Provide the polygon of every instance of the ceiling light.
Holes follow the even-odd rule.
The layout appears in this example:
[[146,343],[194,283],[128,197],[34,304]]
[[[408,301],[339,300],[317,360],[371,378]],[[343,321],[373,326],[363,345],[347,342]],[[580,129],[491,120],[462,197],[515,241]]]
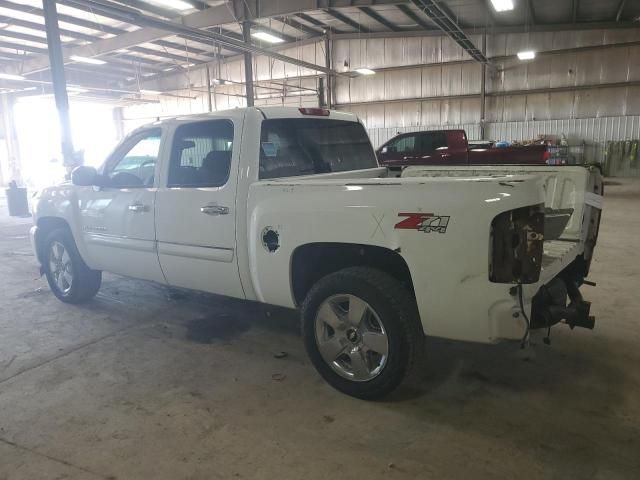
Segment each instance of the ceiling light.
[[159,3],[167,7],[172,8],[179,10],[183,10],[192,9],[195,7],[193,5],[185,1],[179,0],[157,0],[158,2]]
[[152,95],[160,95],[163,93],[161,92],[156,90],[152,90],[142,89],[140,91],[141,94]]
[[11,80],[25,80],[25,77],[21,75],[5,73],[0,73],[0,79]]
[[270,43],[281,43],[285,41],[284,39],[266,32],[262,31],[257,31],[251,33],[252,36],[260,40]]
[[535,58],[536,54],[534,51],[530,50],[528,51],[522,51],[517,53],[517,55],[520,60],[530,60]]
[[372,75],[376,73],[374,70],[367,68],[359,68],[354,71],[362,75]]
[[222,85],[226,84],[226,80],[222,79],[213,79],[213,83],[215,84]]
[[70,55],[70,59],[76,62],[78,62],[97,65],[101,65],[107,63],[104,61],[96,58],[92,58],[75,55]]
[[514,5],[513,0],[491,0],[493,7],[496,11],[497,12],[502,12],[512,10],[514,9]]

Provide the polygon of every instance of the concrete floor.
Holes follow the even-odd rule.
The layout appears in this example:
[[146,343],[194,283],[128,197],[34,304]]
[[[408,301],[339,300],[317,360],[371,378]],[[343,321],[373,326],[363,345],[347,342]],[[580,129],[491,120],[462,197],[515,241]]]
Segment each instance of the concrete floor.
[[[38,274],[27,240],[27,221],[0,218],[0,479],[198,479],[455,478],[473,479],[584,478],[605,479],[640,478],[640,331],[638,299],[640,283],[640,181],[620,181],[621,185],[608,185],[600,241],[591,276],[599,287],[584,289],[598,319],[596,331],[553,329],[551,348],[539,343],[532,361],[519,360],[514,345],[484,346],[429,340],[427,356],[416,379],[385,402],[365,403],[337,393],[323,382],[306,359],[293,312],[201,294],[171,295],[162,287],[107,275],[98,298],[86,306],[67,306],[56,300]],[[274,358],[281,351],[289,353],[285,358]]]

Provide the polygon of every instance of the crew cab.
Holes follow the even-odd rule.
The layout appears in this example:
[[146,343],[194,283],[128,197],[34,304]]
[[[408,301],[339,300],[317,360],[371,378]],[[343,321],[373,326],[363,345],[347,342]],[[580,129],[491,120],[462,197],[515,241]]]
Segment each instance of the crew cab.
[[[461,168],[454,170],[407,169],[399,179],[379,165],[363,125],[353,114],[314,108],[249,108],[168,119],[136,129],[119,144],[100,169],[83,166],[72,171],[71,182],[45,189],[38,199],[30,238],[52,292],[63,302],[78,303],[90,300],[100,288],[102,270],[168,285],[300,309],[305,346],[316,369],[335,389],[366,400],[383,396],[398,386],[422,351],[425,335],[488,343],[511,339],[526,342],[530,329],[547,328],[563,320],[573,326],[593,326],[588,306],[577,289],[587,274],[597,235],[602,183],[598,173],[574,166],[560,173],[519,167],[517,171]],[[560,227],[547,221],[560,218]]]
[[381,165],[392,167],[399,167],[413,165],[488,165],[511,164],[532,164],[545,165],[549,157],[546,145],[511,146],[498,148],[492,143],[469,145],[465,130],[445,130],[423,131],[400,134],[394,137],[381,146],[377,152],[378,158]]

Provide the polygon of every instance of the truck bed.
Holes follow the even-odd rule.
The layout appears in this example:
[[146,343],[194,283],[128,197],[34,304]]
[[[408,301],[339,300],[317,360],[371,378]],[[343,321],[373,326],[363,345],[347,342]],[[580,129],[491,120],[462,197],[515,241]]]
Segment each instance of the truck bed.
[[445,177],[533,175],[543,177],[545,193],[545,207],[553,210],[572,209],[573,213],[559,238],[544,241],[544,250],[541,281],[552,278],[577,257],[584,254],[586,260],[589,261],[597,239],[600,212],[602,207],[602,179],[596,167],[570,166],[495,165],[491,166],[432,167],[424,166],[405,168],[401,177]]

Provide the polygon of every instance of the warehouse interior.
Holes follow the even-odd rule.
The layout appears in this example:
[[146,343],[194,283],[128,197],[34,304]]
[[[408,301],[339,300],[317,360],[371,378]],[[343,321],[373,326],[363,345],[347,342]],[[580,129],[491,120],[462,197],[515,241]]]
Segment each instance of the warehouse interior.
[[[631,479],[640,477],[640,329],[636,299],[640,281],[640,2],[625,0],[0,0],[0,284],[0,479],[65,478],[442,478],[558,478]],[[77,165],[100,167],[119,142],[141,126],[169,119],[249,107],[322,107],[359,116],[375,150],[400,133],[464,129],[470,143],[547,144],[550,165],[594,165],[604,176],[604,204],[597,247],[588,279],[598,285],[584,288],[598,322],[593,331],[555,327],[550,346],[540,336],[524,349],[510,342],[488,345],[426,337],[425,355],[410,380],[388,398],[370,403],[335,392],[314,371],[300,338],[299,314],[293,310],[105,274],[100,292],[91,302],[78,306],[59,302],[49,290],[29,241],[32,208],[43,188],[65,181]]]

